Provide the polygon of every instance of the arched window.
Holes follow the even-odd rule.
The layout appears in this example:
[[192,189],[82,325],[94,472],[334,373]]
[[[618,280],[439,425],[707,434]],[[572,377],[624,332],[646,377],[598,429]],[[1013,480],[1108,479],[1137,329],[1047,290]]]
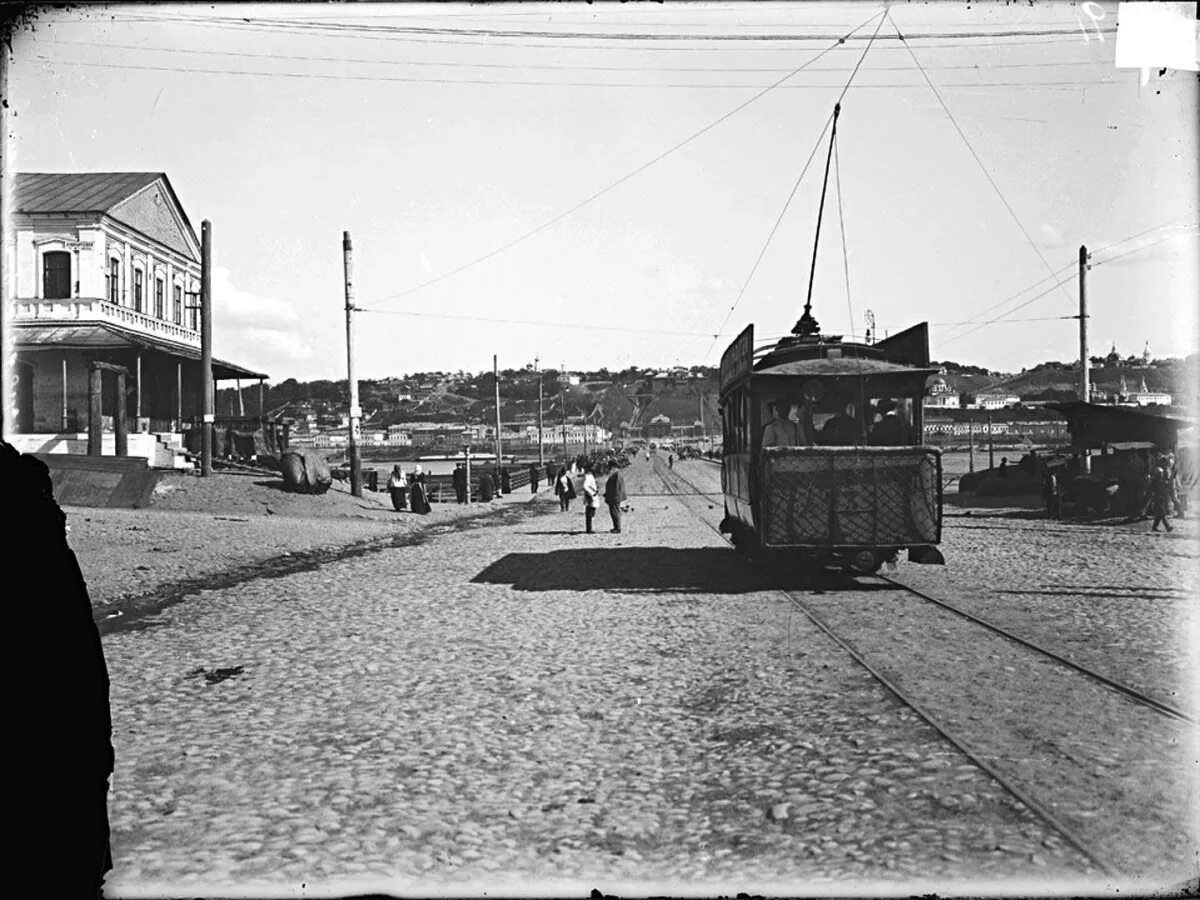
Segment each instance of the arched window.
[[71,253],[64,251],[53,251],[43,254],[43,297],[47,299],[66,299],[71,297]]

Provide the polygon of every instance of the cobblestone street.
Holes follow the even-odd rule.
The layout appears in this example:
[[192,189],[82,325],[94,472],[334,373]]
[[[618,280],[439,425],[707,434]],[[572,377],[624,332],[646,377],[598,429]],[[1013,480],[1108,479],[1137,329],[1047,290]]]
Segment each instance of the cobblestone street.
[[[391,891],[409,894],[713,893],[942,892],[1092,892],[1110,883],[1094,864],[899,701],[788,603],[771,582],[671,495],[644,459],[625,471],[631,507],[623,534],[611,534],[601,511],[596,534],[584,534],[581,507],[560,514],[553,496],[513,497],[489,516],[423,522],[428,538],[195,593],[103,638],[110,675],[117,765],[111,795],[114,865],[105,891],[113,897]],[[968,599],[981,589],[1028,598],[1024,591],[1110,593],[1093,605],[1072,601],[1082,653],[1111,655],[1144,680],[1183,693],[1197,670],[1180,633],[1191,621],[1196,549],[1193,533],[1169,540],[1124,532],[1109,541],[1093,529],[1015,519],[948,518],[945,570],[907,566],[902,572]],[[1112,639],[1131,630],[1126,610],[1157,655]],[[1012,537],[979,530],[991,521],[1016,525]],[[691,462],[683,470],[710,481],[716,470]],[[1035,534],[1012,559],[1019,534]],[[1177,873],[1147,872],[1145,885]],[[1162,599],[1133,605],[1129,596]]]

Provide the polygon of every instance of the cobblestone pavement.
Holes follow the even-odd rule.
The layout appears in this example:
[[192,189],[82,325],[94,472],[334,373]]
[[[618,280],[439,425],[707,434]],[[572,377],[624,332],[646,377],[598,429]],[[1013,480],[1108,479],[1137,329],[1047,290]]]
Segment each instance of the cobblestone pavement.
[[[631,511],[623,534],[583,534],[579,506],[564,514],[547,495],[487,518],[424,524],[429,539],[196,593],[141,622],[106,634],[117,757],[111,804],[114,858],[108,896],[193,895],[387,890],[415,894],[644,893],[1017,892],[1093,893],[1106,884],[1088,861],[900,703],[812,625],[714,533],[662,491],[643,459],[627,472]],[[338,541],[341,521],[329,524],[329,542]]]

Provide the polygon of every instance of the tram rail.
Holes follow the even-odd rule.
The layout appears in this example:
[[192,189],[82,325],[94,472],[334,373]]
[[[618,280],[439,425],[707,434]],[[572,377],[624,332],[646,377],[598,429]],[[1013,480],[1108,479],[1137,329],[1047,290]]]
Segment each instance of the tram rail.
[[[894,677],[866,657],[843,632],[847,630],[825,616],[807,592],[787,587],[777,582],[777,590],[827,636],[841,647],[887,689],[1012,795],[1041,818],[1105,874],[1116,878],[1122,871],[1112,863],[1113,849],[1089,837],[1090,828],[1074,826],[1063,819],[1072,816],[1070,809],[1059,815],[1034,794],[1054,794],[1039,784],[1036,776],[1011,775],[1003,771],[956,733],[957,729],[915,697],[902,684],[904,674]],[[1151,710],[1159,716],[1195,725],[1197,720],[1185,711],[1078,663],[1050,649],[912,587],[888,575],[845,577],[857,585],[885,585],[909,597],[950,614],[958,620],[981,628],[1013,650],[1032,654],[1037,658],[1022,664],[1014,659],[1014,667],[1057,667],[1064,678],[1068,672],[1112,696],[1133,702],[1138,709]],[[711,519],[693,506],[692,498],[701,498],[706,502],[723,496],[708,491],[681,473],[655,463],[655,470],[668,490],[678,497],[686,508],[715,532],[721,534]],[[971,640],[963,643],[976,647],[978,642]],[[1033,783],[1032,790],[1021,782]],[[781,573],[771,573],[778,579]]]

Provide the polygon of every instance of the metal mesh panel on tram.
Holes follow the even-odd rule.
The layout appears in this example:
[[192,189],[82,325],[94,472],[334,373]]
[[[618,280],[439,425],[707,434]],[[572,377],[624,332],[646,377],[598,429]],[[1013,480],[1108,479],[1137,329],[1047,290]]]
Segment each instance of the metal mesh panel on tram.
[[933,448],[844,448],[790,447],[763,450],[761,504],[764,541],[768,546],[809,545],[888,546],[939,542],[940,536],[940,456]]

